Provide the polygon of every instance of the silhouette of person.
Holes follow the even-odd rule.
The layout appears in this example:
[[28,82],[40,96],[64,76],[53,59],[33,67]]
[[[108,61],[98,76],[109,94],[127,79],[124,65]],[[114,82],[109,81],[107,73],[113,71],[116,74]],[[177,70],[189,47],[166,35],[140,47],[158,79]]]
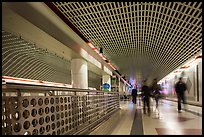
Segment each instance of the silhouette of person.
[[137,87],[136,84],[132,90],[132,100],[135,105],[137,101],[137,94],[138,90],[137,92]]
[[161,94],[160,92],[161,88],[159,84],[157,84],[157,79],[155,79],[157,78],[153,79],[151,87],[151,91],[155,100],[156,104],[156,108],[158,108],[159,99]]
[[146,81],[146,80],[143,81],[143,85],[141,89],[141,90],[143,101],[143,111],[145,115],[146,113],[146,106],[147,108],[148,114],[150,117],[150,94],[151,96],[150,92],[151,92],[149,87],[147,86]]
[[186,105],[186,101],[185,92],[187,88],[186,84],[183,82],[182,77],[180,77],[179,80],[175,85],[175,90],[177,95],[178,101],[178,112],[181,113],[181,102],[182,100],[185,108]]
[[126,92],[124,90],[124,100],[128,99],[127,98]]

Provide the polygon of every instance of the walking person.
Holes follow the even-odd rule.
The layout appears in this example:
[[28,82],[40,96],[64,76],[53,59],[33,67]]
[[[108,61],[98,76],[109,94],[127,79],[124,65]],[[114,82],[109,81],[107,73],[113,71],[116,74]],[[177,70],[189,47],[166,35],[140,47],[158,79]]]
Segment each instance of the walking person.
[[133,90],[132,88],[132,100],[135,105],[137,101],[137,94],[138,90],[137,92],[137,86],[135,85]]
[[145,115],[146,113],[146,106],[147,108],[148,114],[150,117],[150,94],[151,96],[150,92],[151,92],[149,87],[147,86],[146,81],[147,80],[144,80],[143,85],[141,89],[143,101],[143,111]]
[[157,79],[155,79],[157,78],[153,79],[151,87],[151,91],[153,94],[154,99],[156,103],[156,110],[158,107],[159,101],[161,93],[160,92],[161,88],[159,84],[157,84]]
[[124,94],[123,97],[124,95],[124,100],[128,99],[127,98],[126,92],[124,90]]
[[175,85],[175,90],[177,95],[178,101],[178,112],[181,113],[181,102],[182,100],[185,108],[186,105],[186,101],[185,92],[187,88],[186,84],[183,82],[182,77],[180,77],[179,80]]

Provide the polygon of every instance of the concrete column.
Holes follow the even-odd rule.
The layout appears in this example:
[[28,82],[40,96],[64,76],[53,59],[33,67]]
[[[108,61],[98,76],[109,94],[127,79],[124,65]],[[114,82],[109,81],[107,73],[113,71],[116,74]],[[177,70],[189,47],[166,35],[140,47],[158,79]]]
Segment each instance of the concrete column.
[[118,77],[118,82],[119,80],[118,85],[118,93],[120,90],[120,83],[121,85],[120,77]]
[[129,86],[125,84],[125,91],[128,95],[129,93]]
[[[73,88],[88,89],[88,69],[87,62],[83,59],[72,59],[71,62],[71,79],[72,77],[71,83]],[[81,93],[77,95],[83,95],[87,93]]]
[[120,80],[120,86],[119,91],[122,96],[124,93],[124,91],[127,95],[128,93],[126,89],[126,85],[122,82]]
[[123,87],[124,84],[120,81],[119,84],[119,92],[121,92],[119,93],[124,92]]
[[202,105],[202,60],[198,65],[198,80],[199,88],[198,86],[199,94],[199,101]]
[[111,91],[111,79],[110,75],[103,75],[102,80],[102,84],[107,83],[110,85],[109,91]]

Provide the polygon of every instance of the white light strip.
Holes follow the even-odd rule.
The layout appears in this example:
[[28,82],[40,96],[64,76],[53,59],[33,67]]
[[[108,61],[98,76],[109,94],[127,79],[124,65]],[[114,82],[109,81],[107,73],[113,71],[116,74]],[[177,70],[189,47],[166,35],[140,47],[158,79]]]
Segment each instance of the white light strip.
[[92,49],[95,48],[92,44],[93,43],[88,42],[90,43],[87,43]]
[[2,76],[2,80],[6,82],[6,83],[10,83],[23,84],[39,85],[44,86],[60,87],[66,87],[70,88],[73,86],[71,85],[62,83],[58,83],[45,81],[35,80],[20,78],[6,76]]
[[[86,43],[98,54],[105,62],[107,60],[103,54],[98,51],[96,47],[94,47],[94,45],[90,42]],[[108,64],[113,70],[117,70],[116,69],[112,64],[108,63]]]

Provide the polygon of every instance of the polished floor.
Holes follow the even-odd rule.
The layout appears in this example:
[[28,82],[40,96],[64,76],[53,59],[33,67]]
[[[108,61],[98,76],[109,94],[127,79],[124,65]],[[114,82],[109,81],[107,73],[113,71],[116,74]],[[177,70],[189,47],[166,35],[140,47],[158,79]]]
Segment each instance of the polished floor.
[[120,110],[118,111],[105,122],[98,127],[89,134],[92,135],[202,135],[202,107],[195,106],[189,105],[180,113],[178,113],[177,108],[177,102],[166,100],[160,100],[158,109],[155,109],[155,101],[151,99],[151,114],[149,115],[143,113],[143,104],[141,100],[137,100],[137,104],[133,104],[132,101],[126,100],[128,101],[120,101]]

